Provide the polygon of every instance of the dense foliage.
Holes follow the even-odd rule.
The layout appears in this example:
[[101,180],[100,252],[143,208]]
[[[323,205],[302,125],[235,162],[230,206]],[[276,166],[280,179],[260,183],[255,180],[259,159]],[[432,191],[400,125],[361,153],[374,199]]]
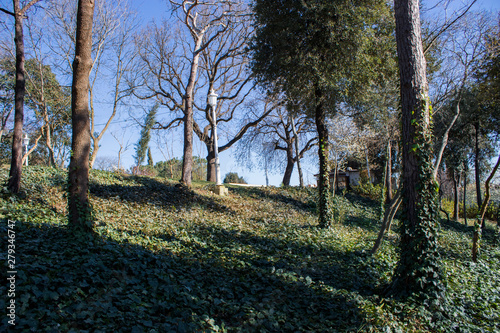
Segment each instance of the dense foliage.
[[244,178],[238,175],[238,173],[234,172],[230,172],[226,174],[223,181],[225,183],[232,183],[247,184],[247,183]]
[[346,1],[342,0],[330,1],[308,1],[294,0],[282,1],[256,0],[253,6],[255,21],[255,35],[250,46],[252,58],[251,65],[254,76],[258,83],[270,91],[286,95],[291,100],[300,105],[299,112],[314,117],[318,138],[318,149],[319,171],[318,182],[320,227],[328,227],[332,221],[332,211],[329,187],[329,135],[326,123],[326,117],[335,115],[340,103],[356,104],[363,93],[380,78],[380,72],[384,72],[383,49],[378,44],[385,44],[385,37],[390,36],[384,17],[389,16],[389,6],[383,1]]
[[[150,110],[147,115],[144,121],[144,124],[141,130],[140,138],[136,145],[136,149],[135,161],[137,166],[140,166],[146,158],[146,154],[148,151],[148,147],[151,136],[151,130],[156,120],[156,115],[158,111],[160,104],[156,103]],[[148,164],[150,164],[149,159],[149,154],[148,157]],[[151,167],[152,165],[152,159],[151,157]]]
[[[337,196],[337,207],[345,222],[333,229],[317,229],[317,193],[309,189],[287,188],[231,188],[228,197],[215,196],[202,184],[191,190],[175,187],[176,183],[157,178],[116,174],[96,170],[91,172],[90,201],[95,209],[97,237],[92,242],[80,243],[66,227],[65,173],[56,169],[29,167],[24,170],[23,195],[12,196],[3,191],[0,200],[0,229],[2,253],[6,253],[7,219],[15,221],[17,270],[16,291],[17,328],[21,331],[54,331],[77,332],[83,330],[146,332],[176,331],[235,332],[241,331],[260,332],[365,332],[492,331],[500,331],[500,251],[488,228],[485,233],[479,263],[471,264],[469,256],[472,230],[455,223],[441,223],[439,244],[450,303],[445,316],[436,321],[435,314],[409,300],[403,301],[383,297],[381,291],[390,279],[396,262],[395,245],[398,236],[390,235],[375,257],[367,255],[378,230],[377,217],[378,203],[353,195]],[[0,330],[5,331],[8,317],[3,316]],[[1,169],[0,181],[6,180],[7,170]],[[0,295],[6,295],[6,283],[0,285]],[[0,297],[0,307],[6,309],[6,297]]]

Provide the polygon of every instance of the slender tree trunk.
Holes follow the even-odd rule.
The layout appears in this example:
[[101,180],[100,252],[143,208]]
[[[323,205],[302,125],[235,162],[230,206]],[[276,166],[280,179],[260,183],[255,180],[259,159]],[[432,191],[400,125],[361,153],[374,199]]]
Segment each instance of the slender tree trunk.
[[9,191],[13,193],[18,193],[20,190],[22,170],[22,156],[23,154],[22,141],[24,114],[25,79],[25,71],[24,64],[25,60],[24,47],[23,24],[23,14],[21,11],[19,0],[14,0],[15,28],[16,65],[15,101],[14,128],[12,147],[12,153],[11,164],[8,183],[7,186]]
[[184,112],[184,133],[183,140],[184,138],[183,157],[181,183],[189,187],[191,186],[192,181],[193,159],[193,131],[194,127],[193,108],[194,88],[199,65],[200,52],[199,52],[202,42],[203,35],[200,35],[196,41],[195,52],[191,65],[190,75],[186,89],[184,100],[185,107]]
[[[338,164],[339,166],[337,155],[334,163],[333,178],[333,179],[331,187],[332,198],[334,198],[336,194],[336,192],[338,188]],[[330,176],[329,177],[330,179]]]
[[93,223],[88,195],[90,140],[89,98],[88,94],[89,88],[89,75],[92,64],[91,54],[92,38],[92,29],[94,9],[94,0],[79,0],[78,5],[75,56],[73,63],[72,106],[72,126],[73,130],[72,139],[72,153],[69,168],[69,187],[68,191],[69,217],[69,225],[77,230],[90,233],[93,228]]
[[459,179],[457,179],[457,171],[455,170],[453,170],[453,175],[454,195],[454,202],[453,219],[456,221],[458,221],[459,217],[459,195],[458,191],[459,191],[458,185],[459,183]]
[[485,218],[484,218],[489,201],[490,197],[490,184],[496,173],[500,165],[500,154],[495,165],[485,183],[485,197],[482,203],[481,208],[479,214],[481,221],[481,228],[484,229],[485,227]]
[[371,251],[371,255],[377,252],[380,246],[382,241],[385,234],[389,229],[392,221],[401,203],[401,192],[399,189],[396,194],[389,204],[389,207],[385,211],[380,231],[379,232],[378,237]]
[[456,111],[452,120],[446,129],[444,133],[440,143],[438,152],[436,156],[436,160],[434,168],[434,172],[433,174],[435,179],[437,179],[437,176],[441,162],[444,151],[448,142],[449,132],[450,132],[460,113],[460,98],[459,98],[456,105]]
[[319,159],[319,180],[318,184],[319,198],[319,227],[324,228],[330,226],[329,201],[330,191],[328,163],[329,150],[328,131],[326,123],[326,116],[325,112],[322,92],[320,88],[316,86],[315,91],[315,98],[316,102],[315,111],[315,119],[318,135],[318,139],[319,147],[318,151]]
[[394,275],[391,291],[396,294],[407,296],[415,293],[430,293],[441,289],[441,276],[438,264],[439,260],[436,236],[439,210],[437,194],[437,185],[433,177],[432,150],[430,116],[427,93],[426,64],[422,46],[418,0],[395,0],[394,5],[396,24],[396,36],[400,78],[400,87],[402,114],[402,140],[403,168],[402,172],[403,200],[403,208],[404,214],[401,225],[401,234],[399,246],[400,257]]
[[2,142],[3,136],[3,135],[5,132],[6,126],[9,118],[11,114],[14,110],[14,107],[12,107],[2,120],[1,124],[0,133],[0,142]]
[[284,186],[290,186],[290,182],[294,167],[295,161],[294,157],[293,156],[293,147],[291,147],[289,142],[286,153],[287,155],[287,163],[285,171],[282,182]]
[[215,153],[213,148],[213,144],[211,145],[207,145],[208,152],[207,157],[207,169],[206,180],[212,182],[216,182],[216,178],[215,157]]
[[468,162],[464,161],[464,169],[463,174],[464,172],[463,189],[463,211],[464,223],[466,226],[468,225],[467,216],[466,197],[467,191],[467,163]]
[[393,197],[392,186],[392,143],[390,139],[389,139],[388,143],[387,152],[386,173],[386,190],[387,188],[386,195],[386,203],[390,203],[391,202]]
[[265,162],[265,171],[266,187],[270,186],[269,185],[268,169],[268,161],[266,157]]
[[299,183],[300,187],[304,187],[303,176],[300,159],[301,159],[299,146],[299,138],[296,129],[293,116],[289,118],[291,118],[291,122],[292,130],[294,136],[295,142],[295,152],[298,171],[299,177]]
[[365,156],[366,166],[367,172],[368,182],[371,183],[371,173],[370,169],[369,158],[368,148],[369,147],[365,146]]
[[476,192],[477,204],[479,210],[480,208],[482,203],[481,186],[480,174],[479,147],[479,136],[480,126],[479,122],[474,123],[475,131],[475,160],[474,158],[475,166],[475,174]]

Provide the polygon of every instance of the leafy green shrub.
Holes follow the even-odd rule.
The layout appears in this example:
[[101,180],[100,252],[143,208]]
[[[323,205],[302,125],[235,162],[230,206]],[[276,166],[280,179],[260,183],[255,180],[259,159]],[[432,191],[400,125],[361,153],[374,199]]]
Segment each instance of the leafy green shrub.
[[232,183],[247,184],[247,183],[243,177],[239,177],[237,173],[233,172],[230,172],[226,174],[223,182],[226,183]]
[[[500,203],[496,202],[491,202],[490,200],[485,215],[486,219],[497,221],[497,215],[500,209]],[[476,202],[466,206],[467,214],[467,218],[473,219],[477,217],[480,211],[480,210]],[[453,214],[454,206],[454,202],[443,197],[441,204],[443,209],[449,213],[450,215]],[[464,216],[463,204],[461,201],[459,204],[459,218]]]
[[382,184],[373,185],[375,184],[372,184],[374,183],[361,181],[358,186],[353,186],[353,188],[354,192],[362,196],[367,197],[373,200],[379,201],[381,200],[382,190]]

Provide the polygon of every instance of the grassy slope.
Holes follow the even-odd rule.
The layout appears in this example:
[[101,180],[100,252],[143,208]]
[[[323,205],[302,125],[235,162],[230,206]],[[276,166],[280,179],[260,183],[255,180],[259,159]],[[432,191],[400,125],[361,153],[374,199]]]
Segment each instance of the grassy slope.
[[[442,253],[450,304],[444,309],[450,319],[430,322],[434,312],[414,304],[380,297],[380,291],[389,280],[396,260],[394,235],[385,241],[380,252],[374,257],[367,255],[378,230],[376,203],[354,196],[341,197],[340,212],[345,222],[325,231],[316,229],[315,192],[311,190],[271,188],[231,188],[229,197],[213,196],[204,182],[190,192],[160,179],[126,176],[97,171],[91,174],[91,200],[94,207],[99,237],[92,243],[80,243],[65,229],[64,173],[53,169],[30,167],[23,172],[25,196],[15,198],[4,193],[0,199],[0,235],[2,239],[1,258],[6,272],[7,219],[16,220],[16,297],[17,329],[56,332],[88,330],[107,332],[113,330],[139,332],[247,331],[262,332],[408,331],[450,330],[455,325],[466,331],[500,331],[500,252],[489,235],[484,237],[480,264],[472,264],[469,260],[471,230],[456,224],[444,224],[441,233]],[[7,295],[6,283],[0,285],[0,295]],[[3,332],[8,318],[3,315],[0,328]],[[1,170],[0,181],[6,180],[7,170]],[[5,309],[7,297],[1,297],[0,307]]]

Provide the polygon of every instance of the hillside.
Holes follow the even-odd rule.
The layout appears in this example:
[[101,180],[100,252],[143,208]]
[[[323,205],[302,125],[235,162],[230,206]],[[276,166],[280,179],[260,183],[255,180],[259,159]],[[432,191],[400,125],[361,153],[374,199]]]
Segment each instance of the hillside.
[[[476,265],[470,261],[472,229],[453,223],[443,222],[440,232],[440,246],[449,302],[443,305],[418,306],[410,300],[389,299],[382,296],[396,262],[396,233],[391,233],[375,256],[367,254],[378,233],[378,203],[350,194],[339,198],[338,214],[343,222],[323,231],[317,228],[315,189],[230,187],[228,198],[212,195],[209,184],[199,183],[191,190],[175,187],[175,183],[158,178],[139,177],[96,171],[91,174],[90,196],[97,224],[97,236],[93,241],[77,240],[66,228],[65,173],[59,170],[28,166],[23,173],[23,195],[13,197],[3,190],[0,200],[0,223],[2,269],[7,273],[7,244],[15,244],[15,297],[0,297],[0,307],[6,310],[9,299],[15,299],[16,330],[40,332],[120,331],[139,332],[372,332],[482,331],[498,332],[500,328],[500,251],[492,230],[488,230],[483,237],[480,260]],[[7,316],[2,316],[0,331],[10,328]],[[0,295],[8,295],[9,286],[4,282],[0,287]],[[8,242],[9,225],[15,232],[14,242]],[[1,169],[0,182],[5,182],[9,170]]]

